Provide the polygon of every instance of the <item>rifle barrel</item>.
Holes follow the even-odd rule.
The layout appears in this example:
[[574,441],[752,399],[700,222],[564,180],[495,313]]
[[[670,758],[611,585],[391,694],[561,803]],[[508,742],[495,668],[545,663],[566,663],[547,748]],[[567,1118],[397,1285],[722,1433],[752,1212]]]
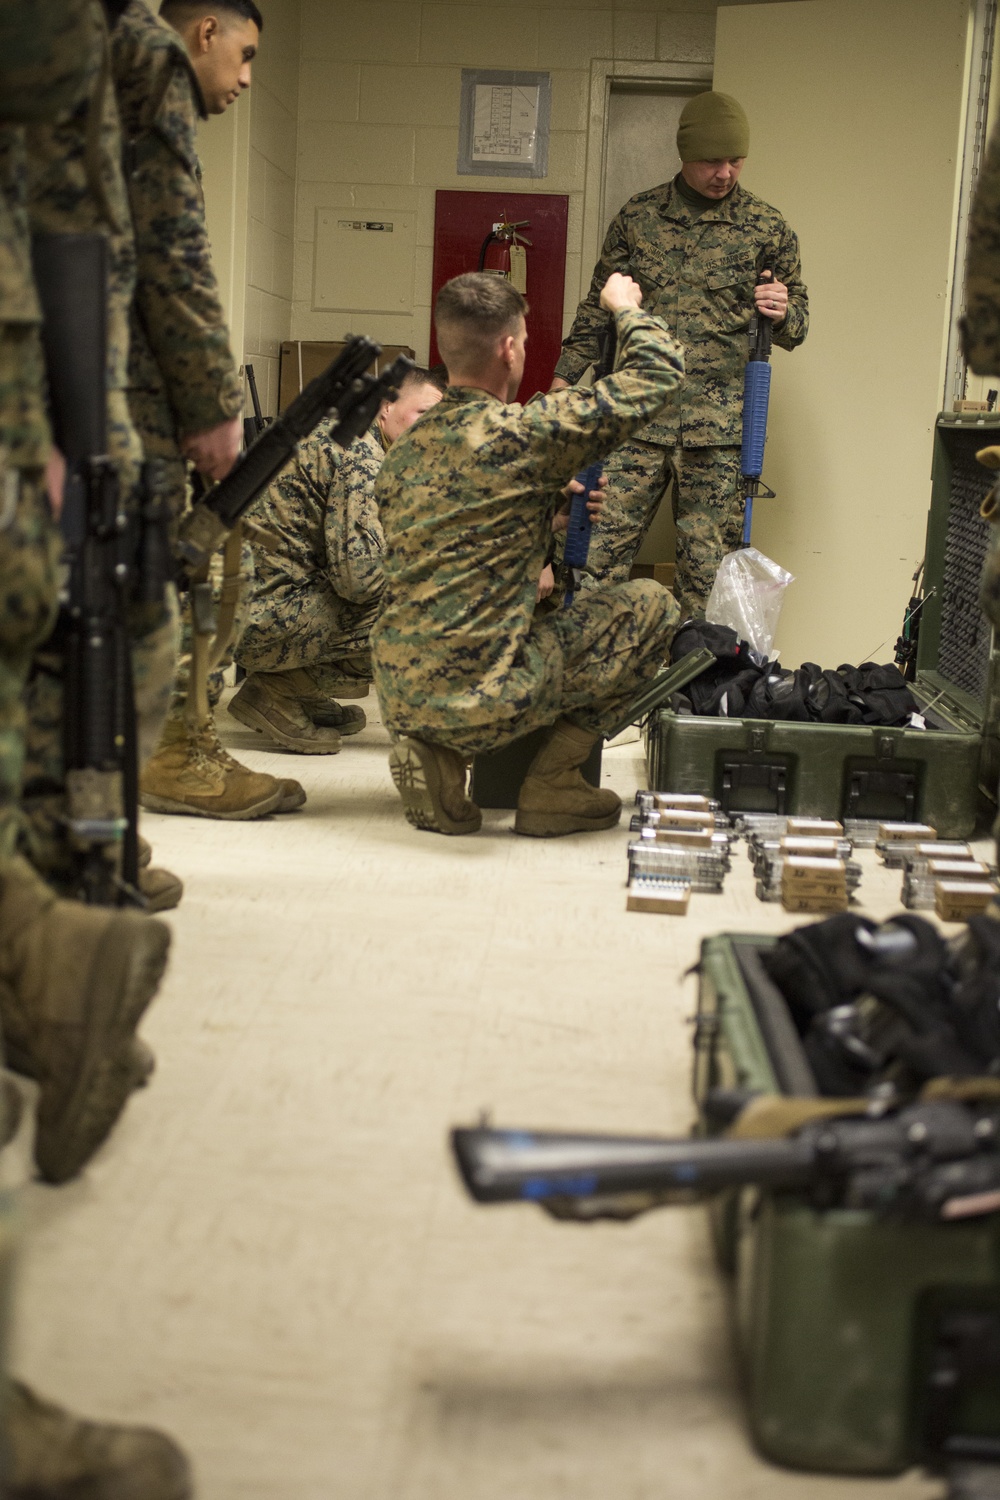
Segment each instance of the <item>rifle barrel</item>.
[[790,1188],[806,1186],[816,1175],[817,1154],[813,1142],[805,1137],[775,1140],[678,1139],[581,1135],[481,1128],[453,1130],[452,1145],[462,1180],[471,1196],[479,1202],[542,1201],[555,1198],[583,1198],[620,1193],[651,1192],[709,1193],[726,1187],[751,1184]]

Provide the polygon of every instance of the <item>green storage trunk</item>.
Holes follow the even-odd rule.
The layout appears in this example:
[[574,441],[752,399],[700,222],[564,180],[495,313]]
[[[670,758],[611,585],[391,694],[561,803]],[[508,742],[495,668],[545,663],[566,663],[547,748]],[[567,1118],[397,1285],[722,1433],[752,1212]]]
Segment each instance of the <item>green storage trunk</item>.
[[1000,415],[942,414],[936,423],[931,508],[928,519],[925,582],[928,598],[922,613],[914,693],[931,727],[927,730],[695,717],[660,708],[646,728],[650,785],[654,790],[698,792],[717,798],[727,810],[778,812],[810,817],[915,820],[932,824],[943,837],[964,838],[982,821],[983,794],[996,798],[1000,666],[989,626],[978,608],[978,582],[988,543],[988,526],[979,518],[979,506],[991,484],[991,475],[974,461],[976,449],[1000,441]]
[[[930,1225],[884,1220],[867,1211],[818,1210],[801,1194],[746,1190],[717,1198],[712,1211],[717,1254],[734,1284],[734,1318],[753,1440],[763,1456],[783,1465],[846,1474],[893,1474],[940,1453],[1000,1454],[1000,1214],[955,1223]],[[761,966],[759,955],[775,938],[724,933],[702,944],[694,1077],[702,1133],[712,1133],[711,1093],[734,1088],[773,1094],[816,1095],[815,1083],[782,997]],[[993,1351],[992,1362],[981,1354],[987,1344]]]

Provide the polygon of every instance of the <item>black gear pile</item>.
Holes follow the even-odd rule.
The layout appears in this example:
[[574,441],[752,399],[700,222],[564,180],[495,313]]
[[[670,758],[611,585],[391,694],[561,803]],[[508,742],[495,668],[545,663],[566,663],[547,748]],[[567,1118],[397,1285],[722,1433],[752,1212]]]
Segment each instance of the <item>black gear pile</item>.
[[884,726],[906,726],[919,708],[899,669],[893,664],[865,663],[858,667],[846,665],[827,671],[810,662],[792,671],[760,657],[728,627],[697,621],[681,626],[672,645],[672,662],[707,645],[717,659],[674,698],[674,708],[697,715]]
[[1000,922],[988,915],[973,916],[960,943],[951,948],[931,923],[908,913],[879,925],[848,912],[789,933],[761,955],[764,966],[785,999],[822,1095],[846,1097],[865,1095],[875,1086],[889,1084],[903,1097],[915,1096],[925,1082],[936,1077],[1000,1076]]

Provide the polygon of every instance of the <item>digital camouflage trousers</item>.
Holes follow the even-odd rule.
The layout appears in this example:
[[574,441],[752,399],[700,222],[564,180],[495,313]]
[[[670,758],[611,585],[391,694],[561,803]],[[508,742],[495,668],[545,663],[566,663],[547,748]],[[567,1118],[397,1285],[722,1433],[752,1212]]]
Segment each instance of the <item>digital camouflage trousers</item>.
[[[679,617],[675,598],[656,582],[636,580],[578,593],[569,607],[535,617],[520,655],[526,669],[520,669],[509,693],[498,696],[494,723],[468,726],[460,710],[451,717],[439,708],[425,725],[397,731],[446,745],[468,756],[494,750],[564,717],[598,737],[613,728],[642,688],[662,670]],[[407,719],[419,718],[419,707],[407,712]]]
[[57,602],[59,543],[39,472],[0,468],[0,861],[13,856],[20,832],[20,809],[27,729],[25,691],[34,651],[46,639],[54,623]]
[[673,591],[680,607],[680,619],[703,615],[721,558],[738,547],[742,538],[743,502],[740,490],[740,447],[673,448],[632,440],[611,454],[606,467],[608,483],[603,513],[593,531],[588,559],[593,586],[627,580],[635,557],[667,489],[674,478],[672,503],[676,533],[676,571]]

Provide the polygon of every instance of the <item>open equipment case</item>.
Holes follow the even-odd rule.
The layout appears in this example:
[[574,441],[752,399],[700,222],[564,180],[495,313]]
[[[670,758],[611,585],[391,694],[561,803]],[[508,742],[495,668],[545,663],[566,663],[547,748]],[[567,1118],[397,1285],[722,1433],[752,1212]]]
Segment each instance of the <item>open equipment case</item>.
[[647,719],[646,743],[650,785],[653,790],[701,793],[718,799],[725,811],[756,811],[812,817],[918,821],[933,825],[942,838],[967,838],[982,819],[984,796],[995,800],[1000,759],[1000,657],[979,603],[979,578],[988,545],[989,527],[978,511],[995,478],[974,460],[977,450],[1000,440],[1000,414],[943,414],[936,421],[916,681],[910,685],[927,725],[926,729],[693,716],[660,706]]
[[[785,1466],[844,1474],[893,1474],[922,1463],[934,1472],[948,1472],[962,1462],[987,1466],[990,1496],[1000,1492],[1000,1415],[1000,1213],[936,1223],[903,1222],[865,1209],[817,1208],[805,1193],[745,1187],[713,1198],[711,1212],[717,1260],[731,1282],[733,1318],[752,1437],[763,1456]],[[772,1095],[816,1097],[819,1091],[784,998],[761,963],[761,953],[777,941],[772,935],[722,934],[702,942],[693,1080],[700,1135],[713,1135],[725,1128],[712,1106],[713,1093],[735,1090]]]

